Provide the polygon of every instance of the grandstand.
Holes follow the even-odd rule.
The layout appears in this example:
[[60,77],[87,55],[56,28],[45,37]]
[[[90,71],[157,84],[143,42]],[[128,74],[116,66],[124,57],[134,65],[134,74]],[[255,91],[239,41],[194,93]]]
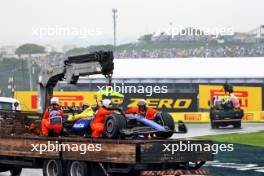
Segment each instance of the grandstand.
[[254,37],[255,41],[258,42],[264,42],[264,25],[262,25],[258,27],[254,29],[253,29],[247,33],[251,36]]
[[[167,58],[163,59],[115,59],[115,68],[113,78],[113,83],[119,84],[124,83],[127,85],[131,84],[154,85],[160,84],[168,86],[170,92],[192,92],[197,91],[197,86],[200,84],[221,84],[228,82],[239,85],[253,85],[264,86],[264,71],[263,67],[264,63],[264,58],[205,58],[172,59]],[[92,91],[96,90],[98,85],[105,85],[106,83],[102,76],[94,76],[89,78],[81,77],[78,86],[68,86],[63,82],[59,84],[59,89],[70,90],[78,89],[82,91],[92,90]]]

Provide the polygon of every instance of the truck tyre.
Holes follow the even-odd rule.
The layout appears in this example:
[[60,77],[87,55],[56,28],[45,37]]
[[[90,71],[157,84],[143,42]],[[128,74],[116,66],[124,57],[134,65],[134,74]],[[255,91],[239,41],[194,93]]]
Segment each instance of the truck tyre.
[[90,163],[89,165],[91,169],[90,175],[88,176],[106,176],[106,175],[103,169],[100,165],[99,163]]
[[91,174],[89,174],[87,173],[91,170],[89,170],[86,162],[74,161],[69,161],[67,164],[67,176],[86,176]]
[[127,127],[127,123],[126,119],[123,115],[119,114],[112,114],[114,115],[110,115],[106,120],[105,125],[105,130],[104,130],[106,138],[113,139],[117,139],[122,137],[121,130],[126,128]]
[[6,165],[0,164],[0,172],[5,172],[10,170]]
[[10,175],[13,176],[20,176],[22,172],[22,168],[14,168],[10,170]]
[[62,162],[60,160],[50,159],[46,159],[43,164],[43,176],[63,176]]
[[234,123],[233,125],[235,129],[240,129],[241,127],[241,121]]
[[175,123],[172,117],[169,113],[167,113],[161,112],[163,113],[159,113],[155,116],[154,121],[163,126],[167,126],[171,131],[172,132],[165,132],[167,133],[163,132],[155,133],[155,134],[158,138],[162,138],[164,139],[169,138],[173,135],[175,128]]

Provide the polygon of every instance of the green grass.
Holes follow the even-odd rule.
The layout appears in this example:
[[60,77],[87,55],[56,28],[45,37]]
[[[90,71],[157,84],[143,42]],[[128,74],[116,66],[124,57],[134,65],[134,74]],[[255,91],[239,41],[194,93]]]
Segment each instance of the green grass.
[[198,139],[209,140],[219,142],[224,142],[237,144],[241,144],[253,146],[260,147],[264,147],[264,131],[260,132],[253,133],[237,134],[232,134],[216,135],[197,137],[195,138]]

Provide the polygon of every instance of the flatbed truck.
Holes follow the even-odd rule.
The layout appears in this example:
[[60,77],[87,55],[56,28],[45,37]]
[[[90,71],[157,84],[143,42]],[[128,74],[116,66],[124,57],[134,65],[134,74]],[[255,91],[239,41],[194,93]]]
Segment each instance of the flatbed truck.
[[58,81],[65,80],[71,84],[76,84],[78,80],[79,76],[86,76],[96,74],[102,74],[109,78],[110,83],[114,67],[112,52],[95,52],[95,53],[79,56],[66,57],[63,65],[44,67],[40,72],[38,81],[39,85],[38,110],[39,119],[29,119],[35,114],[20,112],[0,112],[0,172],[10,171],[12,176],[19,176],[23,168],[43,168],[43,176],[118,176],[122,175],[139,176],[145,176],[197,174],[202,175],[208,172],[199,169],[207,161],[213,161],[213,156],[212,151],[189,151],[177,152],[176,147],[183,143],[186,144],[210,144],[209,141],[190,140],[186,139],[180,140],[134,140],[92,139],[81,137],[42,137],[29,132],[31,122],[41,122],[41,118],[44,111],[49,104],[49,100],[53,95],[53,89],[56,85]]
[[[207,174],[207,170],[200,170],[201,166],[207,161],[213,161],[213,156],[211,152],[200,152],[196,151],[176,152],[165,148],[171,146],[179,145],[181,141],[187,143],[188,139],[178,140],[116,140],[77,138],[64,137],[56,138],[51,138],[35,136],[6,136],[0,136],[0,172],[11,170],[12,176],[16,175],[20,175],[22,168],[43,168],[43,176],[73,176],[77,175],[84,176],[106,176],[129,175],[131,176],[162,175]],[[188,140],[192,143],[201,144],[206,143],[209,141],[192,140]]]

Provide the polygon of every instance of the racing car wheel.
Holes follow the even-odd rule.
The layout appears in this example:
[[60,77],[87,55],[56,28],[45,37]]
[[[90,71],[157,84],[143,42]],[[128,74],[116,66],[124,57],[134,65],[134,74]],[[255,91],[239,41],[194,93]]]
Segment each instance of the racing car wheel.
[[154,121],[161,125],[165,127],[168,127],[169,129],[169,131],[167,132],[158,132],[154,134],[159,138],[170,138],[173,134],[175,129],[175,125],[174,121],[172,117],[169,113],[161,112],[162,113],[157,113],[157,114],[154,119]]
[[105,131],[104,131],[106,138],[113,139],[117,139],[122,137],[121,132],[121,130],[127,128],[127,122],[125,117],[121,114],[114,114],[109,116],[108,116],[105,123]]

